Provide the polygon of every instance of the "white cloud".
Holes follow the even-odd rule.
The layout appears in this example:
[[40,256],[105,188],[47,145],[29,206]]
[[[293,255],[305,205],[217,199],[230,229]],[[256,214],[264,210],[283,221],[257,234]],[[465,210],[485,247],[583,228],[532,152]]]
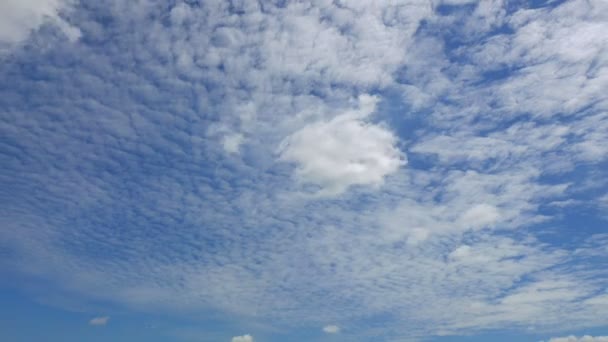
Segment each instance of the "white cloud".
[[329,121],[323,121],[307,125],[287,138],[282,144],[280,154],[282,160],[296,163],[296,175],[303,183],[311,183],[322,187],[322,193],[329,194],[338,194],[344,191],[352,185],[369,185],[378,186],[382,184],[385,176],[395,172],[406,163],[403,153],[396,147],[397,139],[392,132],[381,126],[365,122],[366,118],[374,112],[377,99],[369,96],[361,96],[358,108],[340,115]]
[[[2,123],[12,139],[28,147],[24,160],[7,159],[7,192],[24,192],[29,183],[44,202],[15,199],[0,240],[23,248],[17,267],[38,272],[74,291],[140,308],[216,309],[225,314],[290,326],[306,323],[315,326],[390,313],[396,337],[429,336],[441,325],[444,334],[473,333],[485,328],[586,326],[602,323],[599,312],[606,312],[606,295],[597,295],[604,286],[592,264],[563,249],[534,240],[534,223],[548,219],[538,209],[548,199],[567,199],[567,186],[542,178],[549,172],[561,172],[579,161],[594,163],[606,157],[608,122],[600,110],[576,114],[581,107],[605,105],[602,45],[600,9],[570,17],[569,12],[587,6],[576,0],[565,9],[524,11],[511,19],[499,2],[487,1],[474,10],[477,17],[465,20],[467,33],[482,33],[509,24],[515,33],[486,37],[478,42],[459,44],[458,56],[445,56],[449,46],[438,34],[458,29],[453,16],[433,17],[426,2],[287,2],[284,7],[256,1],[231,2],[238,15],[230,12],[227,1],[204,1],[194,7],[182,2],[169,12],[164,5],[150,1],[108,6],[115,28],[130,27],[107,41],[109,52],[137,51],[139,70],[98,72],[105,59],[94,59],[92,70],[69,73],[62,82],[79,85],[57,97],[67,102],[54,121],[34,111],[23,124]],[[408,168],[396,134],[373,117],[379,98],[363,96],[358,104],[349,102],[355,95],[394,89],[405,91],[406,104],[425,115],[399,110],[389,113],[397,121],[414,117],[422,122],[404,143],[423,160]],[[295,178],[327,195],[342,194],[336,201],[304,201],[288,191],[293,189],[287,163],[273,163],[281,140],[280,159],[295,166]],[[569,20],[587,36],[570,52],[560,39],[575,39],[562,20]],[[479,83],[482,74],[507,64],[515,70],[508,78]],[[88,116],[86,121],[73,120],[83,103],[108,115]],[[133,177],[126,182],[121,172],[95,173],[101,164],[112,170],[128,165]],[[346,190],[358,185],[378,188],[362,196]],[[79,166],[58,168],[52,161],[68,157]],[[122,164],[123,157],[133,154],[151,163]],[[561,110],[571,117],[563,124],[547,119]],[[102,262],[82,251],[111,250]],[[103,227],[115,227],[123,219],[130,227],[115,234]],[[94,108],[95,88],[106,89],[100,96],[106,103]],[[208,164],[225,152],[233,154],[225,162]],[[118,88],[120,103],[113,108],[111,90]],[[133,91],[156,105],[130,98]],[[23,165],[35,165],[49,173],[23,169]],[[405,84],[395,85],[396,74],[402,73]],[[606,256],[605,249],[594,248],[595,257]],[[162,102],[162,112],[146,111]],[[69,208],[54,212],[49,221],[48,208]],[[87,87],[87,78],[98,80],[95,87]],[[246,335],[234,338],[241,342],[254,339]],[[431,33],[418,25],[423,17]],[[554,55],[569,63],[555,65]],[[583,25],[588,16],[595,21],[592,26]],[[72,98],[83,89],[85,99]],[[35,86],[35,91],[58,88]],[[139,87],[119,88],[135,82]]]
[[325,333],[331,334],[335,334],[340,332],[341,330],[339,326],[335,325],[328,325],[322,328]]
[[608,194],[605,194],[597,199],[597,204],[600,208],[604,209],[608,209]]
[[[393,84],[394,72],[405,62],[407,49],[422,20],[432,14],[431,4],[427,2],[401,0],[392,2],[362,1],[337,4],[325,1],[306,3],[288,2],[283,6],[245,2],[239,4],[221,3],[206,3],[201,6],[177,5],[170,12],[171,27],[155,22],[142,22],[148,28],[147,45],[142,47],[170,61],[180,75],[192,81],[215,80],[214,91],[222,95],[222,101],[212,110],[218,114],[219,122],[215,123],[222,131],[239,133],[252,138],[281,140],[294,130],[284,127],[313,103],[321,109],[311,114],[313,118],[327,121],[335,116],[332,110],[344,105],[351,96]],[[115,5],[116,16],[126,16],[125,12],[140,19],[146,11],[153,11],[154,7],[141,4],[126,8]],[[207,130],[216,131],[217,127],[208,126]],[[209,111],[208,102],[201,108]],[[230,12],[238,11],[239,15]]]
[[239,151],[240,145],[242,144],[244,137],[240,134],[232,134],[224,136],[223,141],[223,146],[226,151],[230,153],[238,153]]
[[[516,32],[511,35],[498,35],[480,44],[473,49],[479,49],[473,56],[477,66],[492,70],[501,69],[500,65],[506,65],[520,69],[503,82],[499,82],[488,90],[501,111],[513,115],[525,112],[531,113],[536,117],[550,117],[556,115],[573,115],[592,103],[599,108],[605,107],[601,100],[604,96],[602,90],[608,83],[608,75],[603,67],[608,59],[602,51],[608,44],[608,40],[604,33],[608,28],[607,3],[603,1],[577,1],[568,2],[553,9],[543,8],[533,10],[521,9],[508,19],[507,24]],[[564,93],[578,96],[559,96]]]
[[104,326],[107,324],[110,319],[110,317],[108,316],[99,316],[101,317],[96,317],[91,319],[89,322],[90,325],[99,326]]
[[412,148],[412,152],[437,154],[442,162],[450,163],[453,162],[466,162],[473,163],[494,158],[506,159],[513,155],[525,153],[528,148],[526,145],[519,145],[506,141],[490,137],[482,137],[468,136],[460,137],[438,136],[424,141],[416,145]]
[[252,336],[248,334],[245,335],[233,337],[231,341],[232,342],[254,342],[254,340]]
[[565,337],[558,337],[552,338],[547,342],[608,342],[608,336],[595,336],[586,335],[581,337],[577,337],[572,335]]
[[31,32],[47,22],[57,25],[60,29],[70,40],[74,40],[78,39],[80,35],[80,31],[76,28],[72,26],[59,16],[60,12],[66,9],[71,5],[71,1],[67,0],[4,0],[0,2],[0,51],[24,40],[28,37]]
[[475,2],[475,0],[440,0],[438,3],[455,6],[461,5],[465,5],[470,4]]
[[500,216],[499,210],[495,206],[487,204],[477,204],[467,210],[460,218],[461,221],[464,226],[475,228],[481,228],[486,227],[493,224],[499,220]]

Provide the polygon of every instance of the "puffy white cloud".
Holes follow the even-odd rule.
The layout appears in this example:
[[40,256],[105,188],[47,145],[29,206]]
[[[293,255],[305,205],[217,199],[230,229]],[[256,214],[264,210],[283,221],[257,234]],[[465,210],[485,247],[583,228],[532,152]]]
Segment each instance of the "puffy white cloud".
[[252,336],[248,334],[245,335],[232,337],[231,342],[254,342],[254,340]]
[[558,337],[552,338],[547,342],[608,342],[608,336],[595,336],[586,335],[581,337],[577,337],[572,335],[565,337]]
[[96,317],[91,319],[89,322],[90,325],[99,326],[104,326],[109,322],[110,318],[109,316],[99,316],[101,317]]
[[404,154],[396,147],[397,137],[390,131],[384,127],[366,121],[367,117],[373,113],[377,99],[369,96],[361,96],[358,108],[340,115],[329,121],[316,122],[308,125],[288,137],[282,144],[280,151],[282,160],[296,163],[296,175],[301,181],[321,186],[323,194],[337,194],[342,192],[352,185],[369,185],[378,186],[382,184],[385,176],[395,172],[406,163]]
[[77,40],[80,36],[80,32],[77,28],[72,26],[60,17],[60,12],[64,10],[73,2],[69,0],[5,0],[0,2],[0,51],[24,40],[29,36],[30,32],[36,29],[46,22],[57,25],[66,36],[71,40]]
[[325,333],[331,334],[335,334],[340,332],[341,330],[339,326],[335,325],[328,325],[322,328]]

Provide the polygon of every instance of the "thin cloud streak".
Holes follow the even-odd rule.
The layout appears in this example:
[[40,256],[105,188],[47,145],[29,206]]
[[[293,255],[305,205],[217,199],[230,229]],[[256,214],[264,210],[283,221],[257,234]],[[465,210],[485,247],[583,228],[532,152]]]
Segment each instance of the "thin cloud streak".
[[89,325],[98,326],[103,326],[107,325],[110,319],[110,317],[108,316],[102,316],[93,318],[89,321]]

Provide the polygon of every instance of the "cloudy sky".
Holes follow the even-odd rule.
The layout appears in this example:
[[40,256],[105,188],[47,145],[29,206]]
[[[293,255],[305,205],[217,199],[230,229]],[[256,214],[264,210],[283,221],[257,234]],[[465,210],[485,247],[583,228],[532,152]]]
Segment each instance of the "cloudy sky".
[[357,0],[266,0],[4,0],[0,2],[0,274],[0,340],[6,341],[182,341],[186,342],[495,341],[608,342],[608,2],[604,0]]

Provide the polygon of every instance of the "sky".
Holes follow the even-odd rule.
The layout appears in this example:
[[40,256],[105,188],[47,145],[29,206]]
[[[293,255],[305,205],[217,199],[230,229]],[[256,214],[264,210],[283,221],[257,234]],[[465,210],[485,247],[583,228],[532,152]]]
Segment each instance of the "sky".
[[608,30],[607,0],[374,0],[255,1],[251,0],[2,0],[0,10],[0,340],[8,342],[37,341],[318,342],[397,341],[476,342],[481,341],[608,342]]

